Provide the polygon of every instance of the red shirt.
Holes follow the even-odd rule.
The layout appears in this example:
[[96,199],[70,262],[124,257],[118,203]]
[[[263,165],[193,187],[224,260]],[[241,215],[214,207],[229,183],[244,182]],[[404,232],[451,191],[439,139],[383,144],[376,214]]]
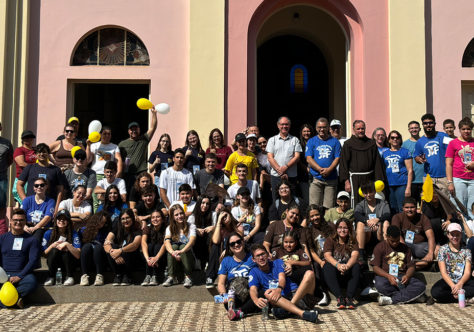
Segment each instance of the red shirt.
[[13,157],[15,161],[16,167],[16,177],[17,179],[23,170],[23,167],[19,166],[15,159],[19,156],[23,155],[24,157],[24,161],[28,164],[34,164],[36,161],[36,156],[34,150],[25,148],[26,147],[19,147],[14,150],[14,152]]
[[[216,149],[216,154],[217,158],[216,169],[220,170],[224,169],[228,158],[233,153],[232,149],[228,146],[224,146],[224,147]],[[206,154],[210,152],[210,148],[206,149]]]

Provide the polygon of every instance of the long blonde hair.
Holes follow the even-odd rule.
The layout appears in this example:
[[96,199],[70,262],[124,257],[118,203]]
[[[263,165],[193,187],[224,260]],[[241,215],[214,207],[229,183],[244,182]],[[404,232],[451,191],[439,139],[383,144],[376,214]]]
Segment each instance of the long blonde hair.
[[174,212],[177,210],[181,210],[184,214],[185,212],[182,206],[178,204],[175,204],[170,208],[169,213],[169,224],[171,237],[173,241],[179,241],[180,233],[181,228],[183,232],[186,236],[187,236],[189,232],[189,226],[187,222],[187,217],[185,217],[183,224],[184,225],[180,227],[178,223],[174,218]]

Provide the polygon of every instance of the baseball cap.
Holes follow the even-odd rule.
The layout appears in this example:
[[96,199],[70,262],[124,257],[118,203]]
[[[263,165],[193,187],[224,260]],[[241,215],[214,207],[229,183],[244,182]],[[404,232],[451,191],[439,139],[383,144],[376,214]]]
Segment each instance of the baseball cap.
[[245,140],[246,138],[246,136],[242,133],[238,133],[235,137],[235,141],[237,142],[241,140]]
[[71,216],[69,211],[67,210],[62,210],[58,211],[58,212],[56,216],[56,219],[60,217],[61,216],[65,216],[69,221],[71,218]]
[[257,138],[258,137],[254,134],[250,134],[248,135],[247,135],[246,139],[252,139],[252,138],[256,140]]
[[71,117],[69,118],[67,123],[70,124],[72,122],[77,121],[75,122],[79,123],[79,119],[76,117]]
[[337,195],[337,199],[341,198],[342,197],[347,197],[345,198],[350,199],[350,194],[346,191],[340,191]]
[[24,130],[21,136],[21,139],[30,138],[36,138],[36,137],[33,132],[29,130],[25,130],[25,132]]
[[448,226],[447,229],[447,230],[449,233],[454,231],[458,231],[462,233],[462,229],[460,224],[451,222]]
[[129,123],[128,128],[129,129],[135,126],[138,127],[140,127],[138,123],[139,122],[134,122],[136,121]]
[[330,127],[335,126],[342,126],[341,121],[336,119],[335,119],[331,121],[330,126]]

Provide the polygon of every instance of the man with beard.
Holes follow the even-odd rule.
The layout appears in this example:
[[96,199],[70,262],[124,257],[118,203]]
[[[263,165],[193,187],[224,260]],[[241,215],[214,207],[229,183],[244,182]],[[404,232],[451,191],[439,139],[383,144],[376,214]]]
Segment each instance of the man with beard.
[[353,123],[353,134],[351,138],[346,141],[342,149],[339,172],[339,180],[344,183],[345,190],[351,193],[353,207],[362,199],[358,194],[358,190],[361,184],[369,180],[375,181],[380,180],[386,182],[386,177],[384,168],[384,164],[379,154],[375,141],[369,138],[365,135],[366,126],[364,121],[356,119]]

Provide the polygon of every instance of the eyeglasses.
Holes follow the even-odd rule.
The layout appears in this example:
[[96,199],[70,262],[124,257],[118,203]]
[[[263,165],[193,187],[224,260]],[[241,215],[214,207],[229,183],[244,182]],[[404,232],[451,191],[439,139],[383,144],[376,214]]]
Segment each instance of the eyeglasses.
[[265,252],[262,253],[254,256],[256,258],[262,258],[266,256],[268,254]]
[[395,140],[397,140],[401,137],[395,136],[391,136],[390,139]]
[[70,133],[74,133],[74,130],[65,130],[65,133],[70,134]]
[[46,186],[46,184],[42,183],[38,184],[34,184],[34,187],[37,188],[42,188]]
[[229,242],[229,246],[232,247],[238,246],[242,245],[242,240],[240,239],[238,240],[233,242]]

